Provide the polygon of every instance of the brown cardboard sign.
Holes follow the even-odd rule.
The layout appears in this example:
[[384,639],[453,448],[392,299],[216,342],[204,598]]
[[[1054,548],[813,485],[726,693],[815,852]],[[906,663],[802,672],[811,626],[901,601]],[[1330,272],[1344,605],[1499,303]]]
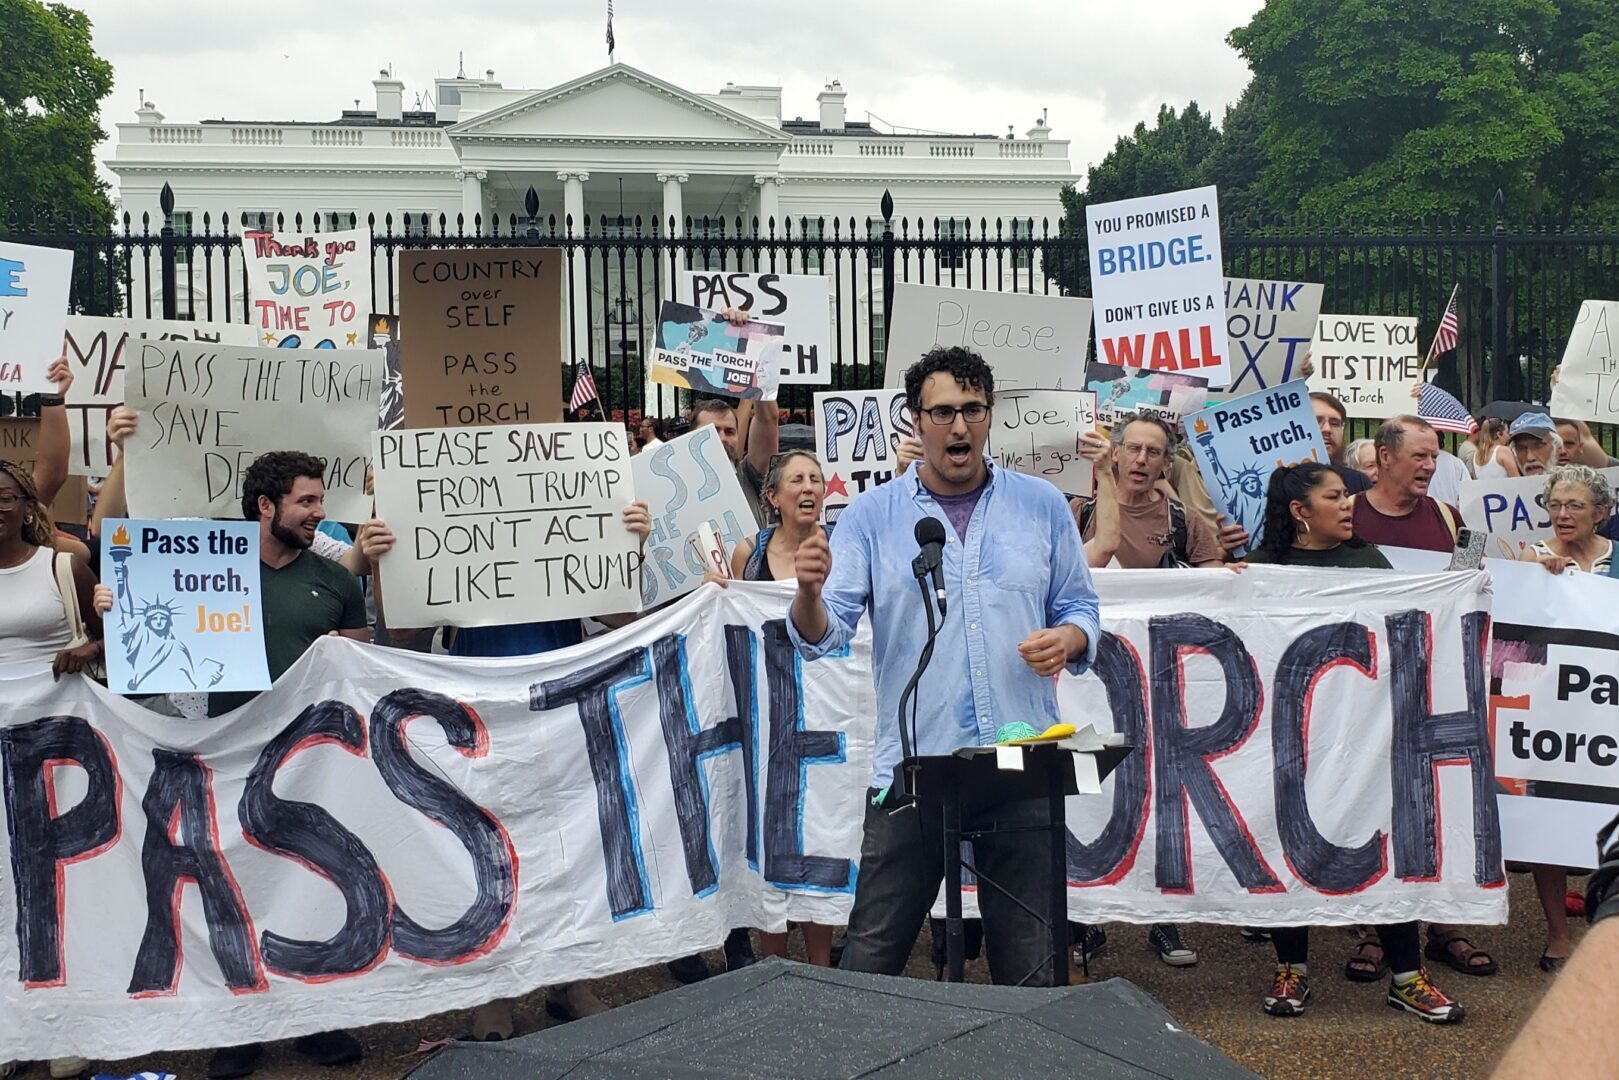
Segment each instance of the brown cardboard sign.
[[[0,459],[27,466],[31,471],[36,460],[40,421],[36,418],[8,418],[0,419]],[[69,475],[56,495],[50,508],[52,520],[60,524],[86,525],[89,519],[87,477]]]
[[404,251],[399,254],[401,320],[410,322],[411,333],[400,341],[400,365],[404,387],[404,426],[410,428],[558,422],[562,419],[561,370],[563,365],[562,254],[555,248],[482,248]]

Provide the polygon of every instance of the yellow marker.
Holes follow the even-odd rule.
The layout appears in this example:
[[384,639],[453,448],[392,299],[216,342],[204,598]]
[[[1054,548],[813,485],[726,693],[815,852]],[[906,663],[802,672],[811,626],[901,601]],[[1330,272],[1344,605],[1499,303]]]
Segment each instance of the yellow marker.
[[1037,736],[1012,741],[1002,745],[1020,745],[1061,740],[1075,734],[1076,728],[1070,723],[1058,723],[1050,726]]

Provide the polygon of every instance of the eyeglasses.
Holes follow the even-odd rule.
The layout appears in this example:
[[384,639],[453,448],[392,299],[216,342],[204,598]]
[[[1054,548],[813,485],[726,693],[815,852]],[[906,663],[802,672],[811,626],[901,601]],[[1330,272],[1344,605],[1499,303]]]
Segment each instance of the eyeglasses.
[[1328,428],[1336,430],[1342,430],[1345,426],[1345,420],[1334,416],[1332,417],[1324,417],[1318,418],[1318,426],[1324,428]]
[[1589,504],[1579,501],[1549,501],[1546,505],[1547,513],[1554,514],[1564,511],[1572,513],[1580,513],[1589,509]]
[[1166,451],[1161,447],[1131,442],[1125,442],[1119,445],[1126,456],[1133,458],[1144,454],[1149,461],[1156,461],[1166,456]]
[[980,424],[987,420],[990,410],[989,406],[981,402],[972,402],[960,408],[942,405],[924,409],[923,412],[935,425],[944,426],[952,425],[958,413],[969,424]]

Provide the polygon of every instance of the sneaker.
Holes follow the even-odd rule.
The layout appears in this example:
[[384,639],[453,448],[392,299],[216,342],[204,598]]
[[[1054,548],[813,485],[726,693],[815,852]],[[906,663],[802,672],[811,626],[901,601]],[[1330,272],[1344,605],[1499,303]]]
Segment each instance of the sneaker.
[[758,959],[754,951],[749,930],[741,928],[731,930],[726,939],[723,950],[727,972],[736,971],[756,963]]
[[207,1080],[236,1080],[249,1076],[254,1072],[263,1053],[263,1046],[259,1042],[231,1047],[225,1047],[215,1050],[211,1056],[207,1068]]
[[1451,998],[1438,989],[1430,980],[1426,971],[1422,970],[1405,982],[1391,981],[1386,1001],[1389,1006],[1416,1014],[1426,1021],[1434,1023],[1449,1023],[1464,1019],[1465,1012],[1461,1003]]
[[1098,956],[1106,948],[1107,936],[1104,928],[1096,924],[1076,924],[1075,929],[1083,931],[1078,935],[1080,939],[1072,944],[1072,958],[1074,963],[1082,967],[1090,960]]
[[51,1059],[49,1063],[49,1073],[53,1080],[70,1080],[79,1076],[88,1069],[90,1063],[87,1059],[77,1056],[68,1056]]
[[1171,966],[1181,967],[1195,965],[1198,961],[1198,954],[1183,941],[1177,924],[1154,924],[1148,935],[1148,942],[1163,962]]
[[710,973],[707,963],[699,953],[666,963],[666,967],[670,975],[680,983],[689,985],[708,978]]
[[560,1022],[569,1022],[607,1012],[610,1008],[596,996],[587,983],[582,981],[549,988],[545,1006],[547,1013]]
[[0,1061],[0,1080],[4,1080],[12,1076],[16,1073],[18,1066],[17,1062],[13,1061]]
[[325,1067],[334,1067],[352,1064],[361,1060],[363,1056],[363,1047],[353,1036],[343,1031],[333,1031],[301,1036],[294,1040],[293,1045],[296,1052],[308,1058],[316,1064]]
[[1310,993],[1307,976],[1289,964],[1280,964],[1277,968],[1272,987],[1263,1000],[1263,1010],[1270,1015],[1280,1017],[1294,1017],[1303,1015]]
[[1243,927],[1241,931],[1241,936],[1244,941],[1251,943],[1268,943],[1272,941],[1272,934],[1269,929],[1261,927]]

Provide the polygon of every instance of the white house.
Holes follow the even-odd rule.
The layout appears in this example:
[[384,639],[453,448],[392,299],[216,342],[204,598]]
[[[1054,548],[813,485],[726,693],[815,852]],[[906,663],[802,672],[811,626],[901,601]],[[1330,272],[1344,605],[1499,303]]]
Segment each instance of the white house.
[[[295,212],[324,231],[374,219],[376,235],[439,233],[441,215],[449,233],[489,231],[489,215],[498,216],[500,232],[526,224],[525,195],[531,187],[540,198],[539,227],[578,232],[588,214],[591,235],[600,235],[600,215],[640,222],[643,232],[701,232],[719,218],[732,233],[737,217],[768,232],[812,239],[880,229],[879,198],[890,190],[898,217],[928,233],[987,229],[1012,239],[1057,226],[1060,189],[1076,180],[1066,140],[1053,139],[1043,116],[1023,136],[894,134],[846,117],[846,92],[835,80],[820,92],[812,119],[785,117],[780,87],[727,85],[716,94],[693,93],[627,65],[616,64],[547,90],[507,89],[493,77],[437,79],[430,110],[405,110],[403,84],[384,71],[374,80],[375,110],[344,110],[336,121],[211,120],[172,124],[149,102],[134,123],[119,124],[108,167],[118,178],[122,205],[138,233],[147,214],[154,232],[162,223],[158,194],[167,182],[174,192],[178,233],[219,232],[224,217],[238,233],[242,216],[283,214],[290,232]],[[624,348],[620,319],[650,322],[656,297],[650,279],[621,286],[611,273],[580,273],[574,280],[589,278],[589,305],[574,303],[576,352],[601,359]],[[239,260],[226,283],[221,257],[202,267],[195,258],[180,274],[181,308],[204,318],[210,291],[216,307],[230,297],[232,320],[243,318]],[[865,274],[850,272],[836,302],[859,306],[849,324],[881,322],[868,303]],[[988,268],[1006,281],[1034,270],[1026,256],[976,266],[978,288]],[[379,310],[391,308],[389,267],[379,255],[372,302]],[[136,259],[136,293],[156,291]],[[795,264],[790,269],[832,273],[833,267]],[[735,253],[714,253],[729,264]],[[656,294],[670,295],[666,279]]]

